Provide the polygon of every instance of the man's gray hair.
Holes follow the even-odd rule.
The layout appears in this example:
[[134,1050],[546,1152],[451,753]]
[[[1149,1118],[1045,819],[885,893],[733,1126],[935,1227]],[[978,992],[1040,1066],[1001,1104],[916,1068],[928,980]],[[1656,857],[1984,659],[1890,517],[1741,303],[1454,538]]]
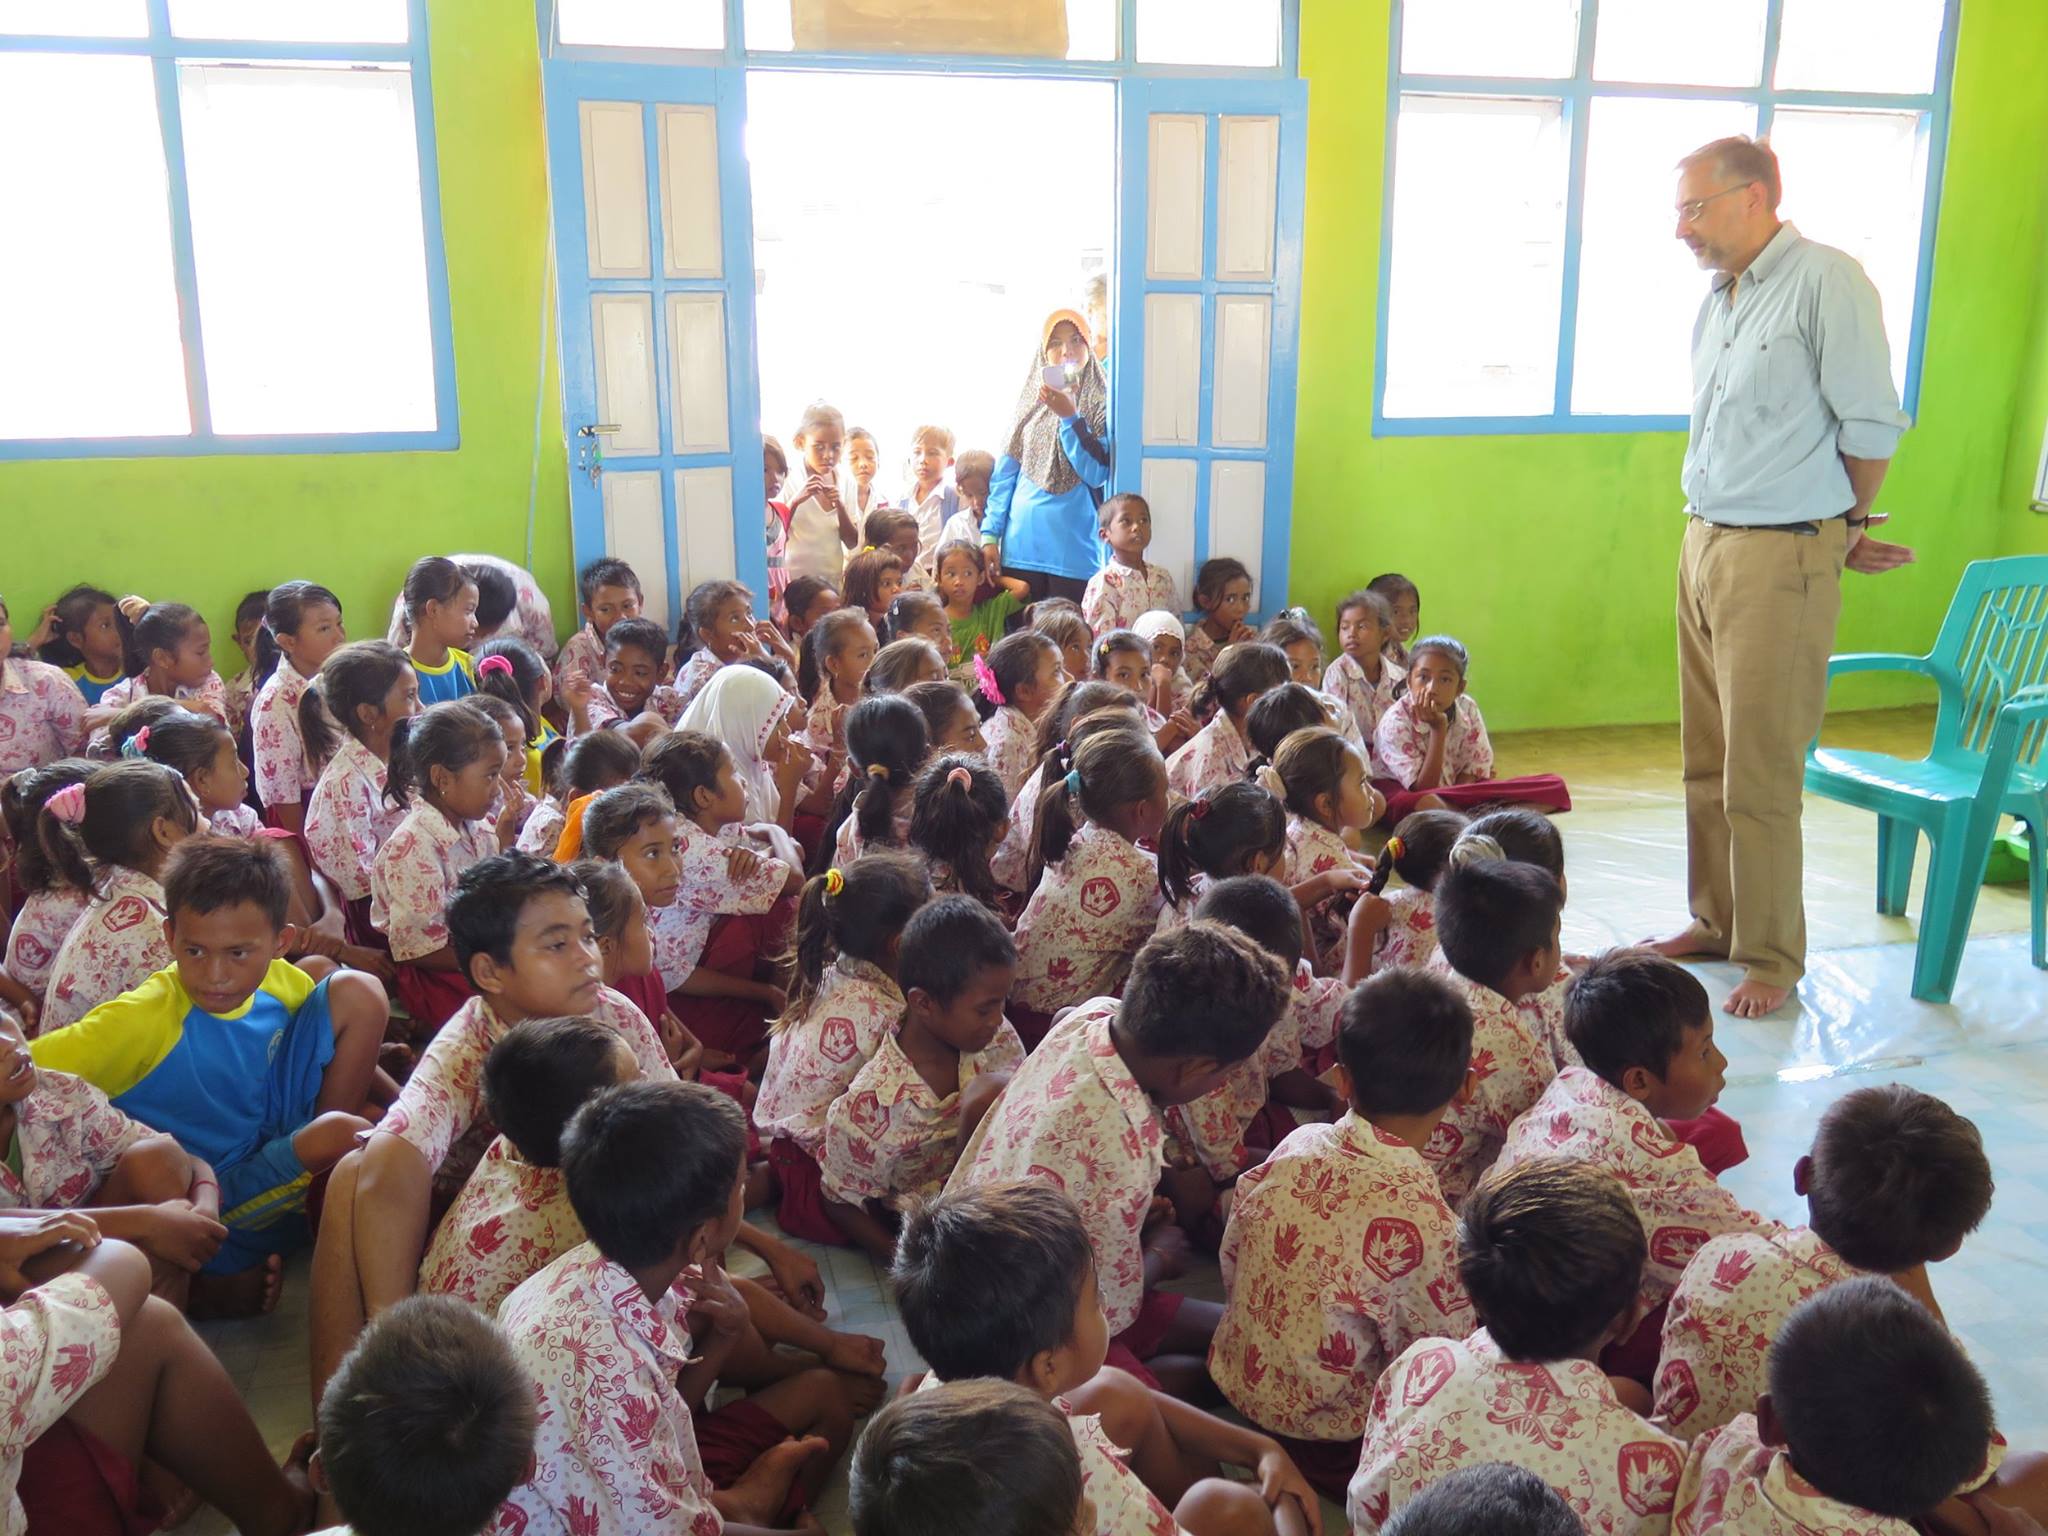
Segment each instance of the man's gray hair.
[[1681,172],[1703,165],[1711,165],[1717,174],[1735,186],[1757,181],[1764,187],[1769,208],[1775,211],[1780,202],[1782,190],[1778,160],[1767,139],[1737,135],[1710,142],[1682,158],[1676,166]]

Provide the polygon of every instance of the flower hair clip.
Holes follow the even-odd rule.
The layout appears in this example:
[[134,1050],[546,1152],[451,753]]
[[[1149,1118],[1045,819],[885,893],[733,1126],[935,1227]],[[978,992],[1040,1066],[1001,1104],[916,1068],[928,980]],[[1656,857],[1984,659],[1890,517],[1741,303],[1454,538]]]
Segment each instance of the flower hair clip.
[[479,678],[502,674],[509,678],[514,677],[514,668],[509,659],[501,654],[494,654],[477,663],[476,672]]
[[45,803],[45,808],[60,821],[73,826],[82,822],[85,812],[85,788],[83,783],[73,783],[60,789],[50,796]]
[[1065,788],[1070,795],[1078,797],[1081,792],[1082,784],[1080,771],[1076,768],[1069,771],[1066,775],[1064,781]]
[[974,659],[974,668],[977,690],[986,700],[999,707],[1003,706],[1006,702],[999,682],[983,655],[977,654]]
[[1207,799],[1197,799],[1190,804],[1189,814],[1190,819],[1197,821],[1204,819],[1210,813],[1211,805]]

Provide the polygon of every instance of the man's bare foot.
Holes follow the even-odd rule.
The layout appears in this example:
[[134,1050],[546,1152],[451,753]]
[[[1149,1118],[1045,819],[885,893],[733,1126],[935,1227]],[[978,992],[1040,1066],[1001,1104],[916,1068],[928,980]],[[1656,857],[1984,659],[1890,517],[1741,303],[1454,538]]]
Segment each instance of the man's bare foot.
[[1673,936],[1661,939],[1652,938],[1642,941],[1639,947],[1671,959],[1699,958],[1726,959],[1729,954],[1725,946],[1712,939],[1701,925],[1695,923]]
[[1731,993],[1722,1006],[1724,1012],[1739,1018],[1758,1018],[1772,1013],[1785,1006],[1792,994],[1792,988],[1772,986],[1747,977]]
[[813,1461],[830,1456],[830,1446],[821,1436],[785,1440],[761,1454],[731,1488],[719,1492],[714,1501],[726,1522],[772,1527],[777,1525],[789,1500],[790,1491]]
[[269,1314],[276,1309],[282,1290],[282,1257],[269,1254],[262,1263],[240,1272],[228,1275],[199,1275],[194,1277],[191,1293],[189,1316],[195,1320],[233,1319]]

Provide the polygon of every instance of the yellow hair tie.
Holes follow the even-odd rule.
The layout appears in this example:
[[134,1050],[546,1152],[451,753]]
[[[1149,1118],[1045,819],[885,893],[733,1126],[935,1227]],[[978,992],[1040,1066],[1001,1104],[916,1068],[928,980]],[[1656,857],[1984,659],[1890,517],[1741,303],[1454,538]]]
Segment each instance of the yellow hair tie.
[[860,552],[862,554],[876,552],[877,546],[872,544],[866,544]]
[[824,886],[825,894],[829,897],[835,897],[840,894],[844,886],[844,877],[841,871],[836,867],[830,867],[824,874]]
[[869,766],[866,770],[868,776],[882,779],[886,781],[890,775],[890,770],[886,764],[877,763]]
[[1390,859],[1397,861],[1405,854],[1405,846],[1398,834],[1389,838],[1384,847],[1384,851]]

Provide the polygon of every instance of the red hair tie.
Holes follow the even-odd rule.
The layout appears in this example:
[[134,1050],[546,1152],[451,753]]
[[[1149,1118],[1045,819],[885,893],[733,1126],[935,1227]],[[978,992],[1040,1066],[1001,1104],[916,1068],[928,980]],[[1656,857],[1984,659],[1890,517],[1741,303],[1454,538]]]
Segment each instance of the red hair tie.
[[969,770],[964,766],[954,766],[947,775],[947,785],[957,785],[965,789],[972,789],[972,777]]
[[73,825],[81,823],[85,813],[85,789],[83,783],[73,783],[62,788],[51,795],[45,803],[45,808],[60,821]]

